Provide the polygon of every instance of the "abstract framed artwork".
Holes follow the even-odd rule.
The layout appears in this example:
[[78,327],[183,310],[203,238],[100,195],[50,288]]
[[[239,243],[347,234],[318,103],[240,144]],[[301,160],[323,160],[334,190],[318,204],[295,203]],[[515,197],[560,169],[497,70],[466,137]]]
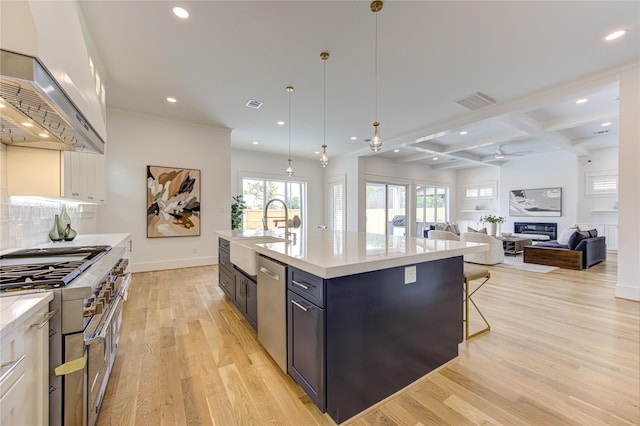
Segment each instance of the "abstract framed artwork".
[[562,188],[558,187],[554,188],[524,189],[510,191],[509,202],[509,212],[510,216],[533,216],[560,217],[562,214]]
[[147,238],[165,237],[200,236],[200,170],[158,166],[148,166],[147,167]]

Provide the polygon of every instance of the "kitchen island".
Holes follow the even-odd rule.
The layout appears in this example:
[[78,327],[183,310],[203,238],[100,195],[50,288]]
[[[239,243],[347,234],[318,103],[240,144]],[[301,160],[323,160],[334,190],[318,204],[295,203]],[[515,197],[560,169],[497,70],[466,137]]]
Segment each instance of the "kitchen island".
[[[370,234],[316,230],[299,233],[295,241],[284,241],[256,244],[255,249],[260,255],[287,265],[287,316],[287,371],[305,391],[318,407],[340,423],[391,395],[456,357],[463,334],[463,255],[486,250],[486,245],[450,241]],[[219,233],[222,238],[242,238],[242,234],[226,235]],[[270,313],[258,311],[258,322]]]

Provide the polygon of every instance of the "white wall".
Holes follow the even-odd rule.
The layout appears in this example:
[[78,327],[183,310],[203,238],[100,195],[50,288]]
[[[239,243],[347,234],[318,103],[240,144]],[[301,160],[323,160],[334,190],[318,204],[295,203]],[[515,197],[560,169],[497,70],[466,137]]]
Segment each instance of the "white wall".
[[619,225],[618,258],[618,280],[615,293],[617,297],[640,300],[640,169],[640,114],[640,66],[636,65],[622,74],[620,82],[620,124],[619,133],[620,137],[619,154]]
[[251,175],[255,177],[282,180],[302,181],[307,183],[307,224],[309,230],[325,223],[324,192],[324,169],[320,166],[319,161],[303,158],[292,157],[293,163],[294,176],[290,178],[284,173],[287,166],[287,157],[282,155],[234,149],[231,152],[231,192],[226,198],[230,204],[232,195],[242,194],[241,180],[243,175]]
[[[551,154],[530,156],[519,159],[511,160],[503,164],[500,169],[500,215],[506,217],[507,221],[501,228],[505,231],[513,231],[513,222],[533,222],[558,223],[558,233],[577,222],[579,190],[578,177],[578,158],[567,152],[559,150]],[[539,216],[513,217],[509,216],[509,209],[508,200],[510,191],[518,189],[548,188],[551,187],[562,187],[562,212],[560,217],[543,217]]]
[[[230,153],[230,130],[170,120],[163,118],[108,108],[107,179],[108,186],[107,204],[99,208],[99,230],[104,233],[119,232],[131,233],[133,242],[132,271],[160,270],[217,263],[217,241],[216,230],[230,228],[230,200],[229,193],[231,172],[229,163]],[[201,170],[201,236],[191,237],[146,238],[147,201],[146,170],[147,165],[197,169]]]
[[618,212],[594,212],[591,210],[608,210],[613,209],[614,203],[618,201],[618,195],[600,196],[585,196],[585,189],[586,173],[591,172],[598,172],[614,170],[618,172],[618,155],[619,151],[617,147],[591,151],[589,156],[579,158],[578,163],[578,168],[579,198],[577,223],[586,223],[618,225]]
[[[483,167],[482,166],[458,170],[456,174],[456,190],[455,195],[457,208],[453,213],[452,217],[459,225],[461,232],[465,232],[467,227],[471,226],[475,229],[484,226],[479,223],[480,217],[488,214],[501,215],[506,217],[502,212],[500,208],[501,199],[500,186],[500,168],[487,166]],[[481,199],[471,202],[466,199],[465,195],[467,187],[490,184],[495,185],[496,193],[494,197],[490,199]],[[510,228],[504,224],[500,226],[500,231],[510,231]],[[479,210],[487,210],[491,213],[483,212],[469,212],[466,210],[475,210],[477,206]]]

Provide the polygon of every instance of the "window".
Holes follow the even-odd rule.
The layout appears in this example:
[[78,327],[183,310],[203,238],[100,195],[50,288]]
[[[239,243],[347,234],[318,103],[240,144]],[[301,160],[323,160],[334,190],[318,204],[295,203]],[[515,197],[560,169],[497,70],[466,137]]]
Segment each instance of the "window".
[[381,183],[375,183],[367,182],[366,187],[366,232],[371,233],[389,235],[406,235],[406,223],[405,219],[406,207],[406,186]]
[[344,182],[333,182],[329,184],[329,229],[333,230],[342,231],[346,230],[345,221],[345,207],[344,186]]
[[469,200],[490,199],[494,198],[496,191],[496,182],[490,182],[476,185],[465,188],[465,198]]
[[[242,178],[243,195],[248,208],[244,211],[243,226],[243,230],[252,229],[263,229],[263,223],[262,221],[265,207],[268,202],[273,199],[280,199],[286,203],[288,212],[288,218],[292,219],[297,215],[303,224],[306,219],[306,182],[283,181],[255,178]],[[269,207],[269,223],[267,224],[269,228],[285,226],[284,219],[284,209],[281,203],[272,203]]]
[[617,170],[610,170],[606,171],[594,171],[585,173],[586,180],[585,185],[585,194],[588,196],[611,195],[616,195],[618,191],[618,177]]
[[416,188],[416,220],[417,222],[416,235],[422,238],[424,229],[428,229],[427,224],[447,222],[449,218],[449,188],[433,186],[418,185]]

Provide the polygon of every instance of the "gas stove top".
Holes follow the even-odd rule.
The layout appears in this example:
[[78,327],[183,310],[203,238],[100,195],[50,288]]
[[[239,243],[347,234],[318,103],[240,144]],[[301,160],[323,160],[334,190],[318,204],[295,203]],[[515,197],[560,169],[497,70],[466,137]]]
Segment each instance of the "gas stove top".
[[80,247],[62,247],[29,249],[21,250],[0,256],[0,292],[8,292],[38,289],[53,289],[66,286],[75,278],[88,268],[110,250],[111,246],[84,246]]

